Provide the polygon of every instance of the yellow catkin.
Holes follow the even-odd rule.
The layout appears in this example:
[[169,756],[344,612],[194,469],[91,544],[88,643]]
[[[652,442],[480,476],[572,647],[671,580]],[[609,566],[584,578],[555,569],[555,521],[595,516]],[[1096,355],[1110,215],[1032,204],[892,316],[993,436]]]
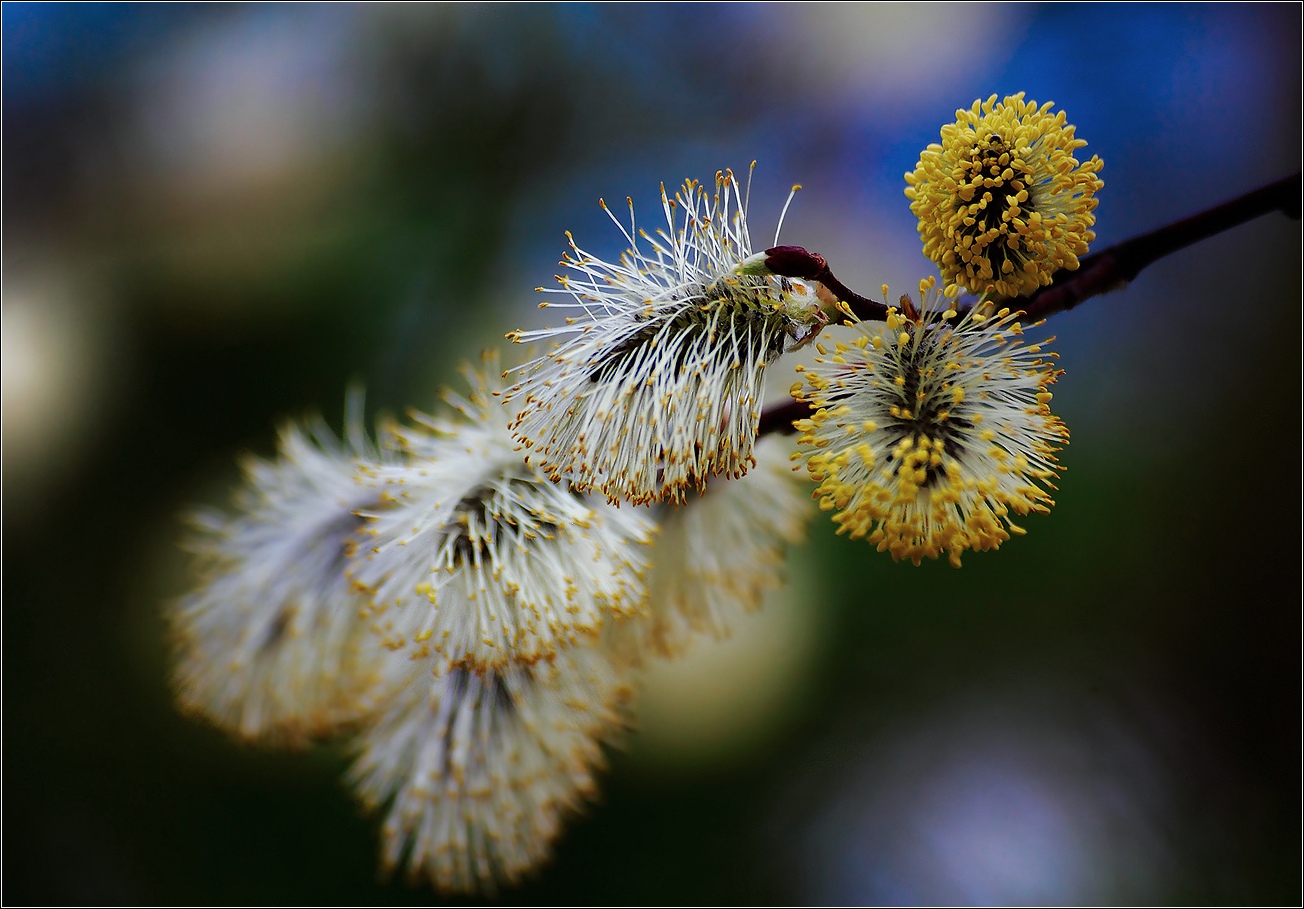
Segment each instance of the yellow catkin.
[[905,318],[893,308],[884,323],[863,323],[859,329],[870,342],[842,344],[840,357],[819,357],[804,373],[806,381],[798,396],[813,408],[812,418],[798,422],[801,446],[821,510],[830,512],[841,533],[866,540],[895,559],[917,563],[944,555],[958,568],[964,551],[994,549],[1024,529],[1011,523],[1012,516],[1048,512],[1057,471],[1056,454],[1069,436],[1065,427],[1049,410],[1050,386],[1060,374],[1049,357],[1023,345],[1015,314],[1005,309],[985,319],[972,307],[957,319],[949,295],[937,293],[935,280],[925,281],[915,317]]
[[1022,92],[998,102],[995,95],[956,113],[956,121],[941,128],[941,144],[931,144],[922,152],[915,171],[906,175],[906,195],[916,216],[925,254],[939,265],[945,286],[1004,297],[1022,297],[1049,283],[1057,269],[1074,270],[1094,239],[1096,194],[1104,185],[1098,175],[1104,164],[1097,155],[1080,162],[1074,154],[1087,143],[1077,138],[1063,111],[1052,113],[1053,104],[1025,101]]

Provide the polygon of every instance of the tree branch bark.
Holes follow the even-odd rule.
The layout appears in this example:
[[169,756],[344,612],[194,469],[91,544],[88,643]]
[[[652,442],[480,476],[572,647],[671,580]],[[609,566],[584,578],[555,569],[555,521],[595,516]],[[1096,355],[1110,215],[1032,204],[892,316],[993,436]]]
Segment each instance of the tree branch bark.
[[[1301,216],[1301,173],[1296,173],[1239,197],[1083,258],[1075,271],[1057,271],[1052,283],[1027,296],[1006,301],[1011,309],[1021,309],[1032,322],[1069,310],[1090,298],[1123,287],[1148,266],[1159,259],[1260,216],[1279,211],[1298,221]],[[887,306],[855,293],[835,278],[824,257],[797,246],[782,246],[766,250],[766,264],[776,275],[820,281],[852,310],[861,321],[880,321],[886,318]],[[809,406],[796,400],[766,409],[759,418],[758,435],[795,432],[792,422],[809,415]]]

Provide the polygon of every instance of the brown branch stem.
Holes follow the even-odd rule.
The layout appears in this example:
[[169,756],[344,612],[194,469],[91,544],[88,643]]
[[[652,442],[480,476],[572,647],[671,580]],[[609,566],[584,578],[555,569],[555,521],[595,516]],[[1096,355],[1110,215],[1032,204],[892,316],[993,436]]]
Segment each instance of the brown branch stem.
[[758,425],[757,435],[761,436],[772,433],[789,434],[796,432],[793,422],[808,416],[810,412],[809,406],[804,402],[793,399],[789,401],[766,408],[762,412]]
[[[1083,258],[1075,271],[1057,271],[1053,282],[1025,298],[1009,301],[1012,309],[1017,304],[1030,320],[1040,320],[1072,308],[1090,298],[1123,287],[1149,265],[1163,257],[1260,216],[1279,210],[1297,221],[1301,215],[1301,173],[1296,173],[1239,197]],[[766,250],[766,266],[777,275],[819,281],[850,307],[861,321],[885,320],[887,306],[856,294],[835,278],[824,257],[797,246],[781,246]],[[795,432],[792,422],[810,414],[809,405],[795,400],[763,410],[757,435]]]
[[1163,257],[1260,216],[1279,210],[1297,220],[1300,216],[1301,174],[1297,173],[1227,202],[1083,258],[1075,271],[1059,271],[1053,282],[1028,296],[1020,306],[1030,320],[1039,320],[1070,309],[1090,298],[1122,287],[1135,278],[1142,269]]
[[765,250],[765,265],[774,274],[786,277],[817,281],[849,307],[860,321],[881,321],[886,319],[888,306],[860,295],[836,278],[822,255],[810,252],[800,246],[777,246]]

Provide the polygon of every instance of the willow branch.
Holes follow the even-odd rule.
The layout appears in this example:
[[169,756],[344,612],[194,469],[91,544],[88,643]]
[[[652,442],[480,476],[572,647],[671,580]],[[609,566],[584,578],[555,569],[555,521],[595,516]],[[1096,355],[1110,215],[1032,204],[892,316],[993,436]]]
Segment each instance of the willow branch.
[[1067,310],[1094,296],[1121,288],[1134,279],[1142,269],[1163,257],[1260,216],[1279,210],[1296,220],[1300,218],[1301,174],[1297,173],[1227,202],[1083,258],[1075,271],[1058,271],[1051,284],[1028,296],[1020,307],[1030,320],[1036,321]]
[[758,436],[774,433],[783,434],[793,434],[796,430],[792,422],[810,416],[811,409],[807,403],[794,399],[780,404],[765,408],[760,416],[757,433]]
[[[1297,173],[1229,201],[1083,258],[1075,271],[1060,270],[1049,284],[1016,303],[1029,320],[1040,320],[1071,309],[1089,298],[1123,287],[1154,261],[1265,214],[1280,211],[1297,221],[1301,215],[1301,173]],[[766,265],[773,273],[789,277],[819,281],[849,306],[861,321],[885,320],[887,307],[853,292],[834,277],[823,256],[796,246],[781,246],[766,250]],[[810,414],[809,405],[795,400],[763,410],[758,427],[758,435],[795,432],[792,422]]]
[[881,321],[886,319],[888,306],[865,297],[852,290],[835,277],[823,256],[817,253],[812,253],[799,246],[777,246],[765,250],[765,265],[774,274],[786,277],[817,281],[836,296],[838,300],[846,304],[860,321]]

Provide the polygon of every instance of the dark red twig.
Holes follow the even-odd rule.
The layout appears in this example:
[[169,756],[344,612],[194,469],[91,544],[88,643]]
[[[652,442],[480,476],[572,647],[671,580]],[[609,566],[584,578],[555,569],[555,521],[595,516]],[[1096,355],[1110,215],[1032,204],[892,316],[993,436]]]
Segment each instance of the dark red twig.
[[796,432],[793,421],[809,416],[810,408],[806,403],[795,399],[764,409],[760,418],[757,432],[758,436],[765,435],[770,433],[789,434]]
[[1301,174],[1292,175],[1225,203],[1083,258],[1078,269],[1072,272],[1059,271],[1051,284],[1028,296],[1025,303],[1018,304],[1030,320],[1039,320],[1070,309],[1090,298],[1122,287],[1135,278],[1142,269],[1165,256],[1252,219],[1279,210],[1298,220],[1300,216]]
[[[1301,173],[1297,173],[1232,200],[1083,258],[1075,272],[1057,271],[1052,283],[1023,299],[1009,302],[1023,310],[1029,320],[1040,320],[1072,308],[1089,298],[1123,287],[1149,265],[1163,257],[1260,216],[1279,210],[1297,221],[1301,215]],[[766,266],[777,275],[817,280],[844,301],[861,321],[885,320],[887,307],[853,292],[834,277],[823,256],[796,246],[781,246],[766,250]],[[758,435],[795,432],[792,422],[810,414],[809,406],[796,400],[766,409],[759,418]]]
[[886,319],[888,306],[865,297],[850,289],[834,276],[824,257],[798,246],[776,246],[765,251],[765,264],[774,274],[794,278],[818,281],[841,301],[847,304],[860,321],[881,321]]

